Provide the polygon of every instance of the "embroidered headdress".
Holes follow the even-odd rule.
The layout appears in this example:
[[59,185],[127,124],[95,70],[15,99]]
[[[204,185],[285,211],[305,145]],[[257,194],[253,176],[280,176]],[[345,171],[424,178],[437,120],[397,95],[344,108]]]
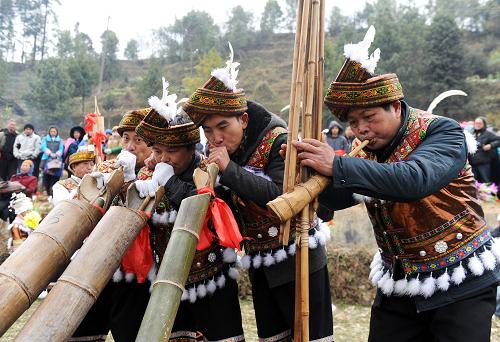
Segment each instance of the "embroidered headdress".
[[124,131],[134,131],[135,129],[148,113],[150,110],[150,108],[144,108],[142,109],[138,109],[129,111],[124,114],[117,128],[118,133],[122,136]]
[[77,163],[87,161],[94,161],[95,157],[95,155],[93,151],[88,151],[87,146],[83,146],[78,149],[78,151],[74,153],[69,156],[69,160],[68,167],[71,168],[71,166]]
[[157,143],[167,146],[183,146],[197,144],[200,140],[199,130],[195,124],[187,120],[183,120],[183,116],[186,116],[176,102],[177,96],[176,94],[169,95],[168,89],[169,83],[162,77],[163,87],[163,94],[161,99],[155,96],[149,98],[148,102],[151,107],[149,112],[135,129],[136,133],[144,139],[150,145]]
[[234,57],[233,48],[229,42],[230,55],[225,67],[212,70],[210,79],[200,88],[195,91],[184,105],[184,110],[191,118],[196,125],[200,126],[206,116],[212,114],[216,114],[232,116],[242,114],[247,110],[247,102],[245,96],[244,90],[237,88],[237,79],[239,63],[233,61]]
[[402,87],[395,73],[374,76],[375,68],[380,57],[380,49],[376,49],[370,56],[368,50],[375,37],[375,28],[371,26],[362,41],[356,44],[348,44],[344,46],[344,53],[346,60],[336,78],[330,85],[326,96],[324,100],[329,109],[342,121],[346,121],[346,117],[349,109],[357,107],[371,107],[385,104],[404,98]]

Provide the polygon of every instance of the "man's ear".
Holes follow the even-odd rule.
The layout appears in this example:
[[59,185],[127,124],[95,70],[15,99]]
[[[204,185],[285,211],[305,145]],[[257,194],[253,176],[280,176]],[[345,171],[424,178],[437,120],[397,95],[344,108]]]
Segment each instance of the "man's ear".
[[243,130],[244,129],[246,129],[248,125],[249,117],[247,112],[244,112],[240,117],[239,119],[241,120]]
[[395,101],[391,104],[394,110],[396,117],[399,118],[401,117],[401,103],[398,99],[397,101]]

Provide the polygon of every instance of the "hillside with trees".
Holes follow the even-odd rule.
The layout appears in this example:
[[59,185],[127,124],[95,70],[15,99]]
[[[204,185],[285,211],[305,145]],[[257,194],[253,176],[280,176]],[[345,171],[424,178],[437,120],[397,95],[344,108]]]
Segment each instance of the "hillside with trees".
[[[283,9],[276,0],[268,0],[263,13],[252,13],[239,6],[230,9],[225,23],[219,27],[207,12],[193,11],[186,13],[169,26],[160,27],[152,33],[156,49],[150,58],[140,59],[139,43],[134,39],[124,43],[112,29],[102,32],[99,53],[88,35],[80,31],[78,23],[71,31],[57,29],[57,16],[53,9],[56,0],[0,0],[0,123],[13,116],[19,122],[34,122],[39,128],[54,123],[66,128],[81,122],[83,114],[94,110],[93,98],[96,94],[108,127],[116,124],[124,110],[147,106],[147,97],[161,93],[161,77],[165,76],[171,83],[171,89],[183,98],[207,80],[212,69],[223,65],[228,54],[227,41],[231,41],[235,51],[235,59],[241,63],[239,80],[248,97],[263,103],[271,110],[278,113],[289,101],[294,35],[295,0],[287,0]],[[336,75],[343,61],[343,44],[361,40],[369,25],[375,25],[377,32],[373,47],[381,48],[382,54],[376,73],[396,72],[402,82],[407,100],[411,105],[425,109],[435,96],[444,90],[459,89],[466,91],[470,96],[445,99],[436,109],[436,113],[462,120],[484,115],[500,124],[500,0],[433,0],[424,8],[417,8],[414,3],[391,0],[375,0],[351,17],[344,16],[337,7],[328,13],[325,46],[325,88]],[[21,62],[13,62],[14,51],[21,51]],[[333,117],[325,109],[325,122]],[[21,22],[15,31],[14,20]],[[118,59],[121,50],[126,59]],[[287,112],[281,114],[286,120]]]

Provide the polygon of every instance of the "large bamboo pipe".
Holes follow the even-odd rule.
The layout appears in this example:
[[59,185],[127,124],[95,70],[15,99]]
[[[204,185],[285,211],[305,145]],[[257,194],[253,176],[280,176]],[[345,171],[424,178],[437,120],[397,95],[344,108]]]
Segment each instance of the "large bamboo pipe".
[[[64,272],[43,302],[34,313],[18,335],[15,341],[66,341],[70,338],[94,303],[120,264],[122,257],[147,221],[147,217],[141,212],[123,207],[112,206],[99,222],[76,256]],[[120,221],[124,224],[116,224]]]
[[8,329],[36,299],[46,286],[65,268],[74,252],[81,246],[82,242],[92,231],[102,216],[101,210],[88,203],[78,200],[60,201],[54,208],[53,208],[36,229],[5,262],[0,265],[0,335],[4,334]]
[[136,341],[168,341],[170,336],[183,291],[195,253],[198,241],[210,200],[210,194],[203,194],[184,199],[181,203],[168,245],[165,252],[156,280],[153,284],[153,289]]
[[113,197],[118,193],[123,183],[123,174],[122,170],[116,170],[112,174],[105,187],[100,190],[95,188],[96,180],[88,175],[83,178],[78,189],[78,199],[63,201],[57,204],[29,237],[0,267],[0,335],[4,334],[20,315],[29,307],[42,291],[64,268],[73,254],[81,245],[83,241],[90,233],[102,216],[102,210],[109,206]]
[[[303,208],[317,197],[330,183],[331,178],[318,174],[313,176],[308,180],[295,186],[295,191],[288,193],[286,193],[267,203],[267,207],[279,218],[280,222],[286,221],[299,214]],[[356,156],[370,141],[366,140],[349,153],[350,157]]]
[[[202,228],[210,200],[208,193],[184,199],[181,203],[173,230],[157,275],[157,279],[153,284],[153,290],[136,341],[168,341],[174,323],[184,286],[186,282],[195,253],[200,232]],[[216,164],[212,163],[207,165],[205,172],[199,168],[195,169],[193,176],[193,180],[198,190],[205,187],[214,188],[219,170]]]

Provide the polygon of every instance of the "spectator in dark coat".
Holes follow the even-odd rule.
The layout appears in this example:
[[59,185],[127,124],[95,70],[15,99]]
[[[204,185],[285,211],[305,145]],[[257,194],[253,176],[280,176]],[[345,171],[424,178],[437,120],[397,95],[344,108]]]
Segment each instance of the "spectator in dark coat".
[[16,128],[16,123],[14,120],[10,120],[6,128],[0,131],[0,180],[8,180],[12,175],[16,173],[17,165],[17,160],[14,155],[14,143],[17,135]]
[[491,164],[498,158],[496,150],[500,145],[500,137],[487,129],[487,122],[485,117],[477,117],[474,122],[474,135],[478,143],[478,148],[476,153],[469,156],[469,160],[475,177],[478,182],[484,183],[488,183],[492,182]]
[[355,140],[355,136],[350,126],[347,126],[345,129],[344,134],[348,142],[350,147],[351,147],[354,140]]
[[63,157],[66,167],[69,163],[69,157],[73,154],[78,151],[78,148],[83,139],[85,135],[85,132],[82,126],[76,126],[71,128],[69,137],[66,141],[64,145],[65,147]]
[[343,155],[347,153],[350,149],[350,145],[346,138],[343,135],[344,128],[336,121],[331,121],[329,125],[329,130],[326,134],[327,143],[332,147],[337,155]]

